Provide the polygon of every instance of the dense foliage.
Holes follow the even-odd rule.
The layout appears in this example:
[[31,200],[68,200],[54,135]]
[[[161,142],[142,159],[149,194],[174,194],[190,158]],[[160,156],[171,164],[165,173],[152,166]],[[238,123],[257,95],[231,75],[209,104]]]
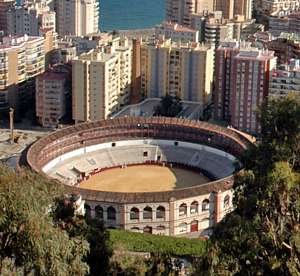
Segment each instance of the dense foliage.
[[81,216],[76,215],[72,204],[66,199],[58,198],[53,212],[53,217],[56,225],[57,225],[62,229],[66,231],[71,238],[83,238],[88,242],[89,246],[89,251],[86,256],[83,257],[83,260],[88,264],[89,268],[89,275],[98,275],[96,276],[106,275],[108,269],[109,263],[109,258],[111,257],[112,253],[110,249],[107,245],[107,233],[105,230],[102,222],[96,219],[92,219],[88,217],[85,218]]
[[121,230],[116,230],[112,229],[114,230],[109,230],[109,241],[112,247],[117,247],[121,246],[129,251],[140,252],[147,252],[154,253],[167,254],[173,256],[183,256],[187,255],[198,256],[202,256],[206,253],[207,241],[203,240],[169,237],[171,236],[163,236],[147,234],[130,232]]
[[236,207],[235,211],[227,216],[217,227],[211,240],[211,245],[207,255],[199,265],[199,274],[204,275],[300,275],[300,179],[299,175],[300,141],[300,102],[298,98],[291,96],[276,101],[271,99],[263,108],[261,113],[262,123],[262,132],[261,141],[258,145],[247,152],[243,159],[246,169],[236,176],[234,187],[235,192],[234,203]]
[[26,275],[30,274],[39,275],[85,275],[88,271],[88,265],[83,261],[83,257],[87,254],[89,247],[87,242],[82,236],[70,237],[67,232],[54,224],[51,214],[51,208],[55,198],[61,196],[61,192],[58,186],[44,178],[27,171],[22,171],[17,174],[13,171],[1,166],[0,167],[0,275]]
[[176,117],[182,110],[182,104],[181,100],[177,97],[173,97],[169,95],[164,96],[166,97],[162,97],[160,104],[155,107],[154,110],[154,116],[174,117]]

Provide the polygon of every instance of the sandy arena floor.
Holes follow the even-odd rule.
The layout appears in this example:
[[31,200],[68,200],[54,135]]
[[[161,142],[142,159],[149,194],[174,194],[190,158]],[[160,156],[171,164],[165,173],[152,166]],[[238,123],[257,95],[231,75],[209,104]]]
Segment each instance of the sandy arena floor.
[[152,166],[143,165],[139,166],[133,166],[122,169],[123,168],[118,168],[107,170],[91,177],[90,179],[81,183],[80,187],[94,190],[120,192],[143,192],[166,191],[193,186],[209,182],[209,179],[195,172],[177,168],[171,168],[159,166]]

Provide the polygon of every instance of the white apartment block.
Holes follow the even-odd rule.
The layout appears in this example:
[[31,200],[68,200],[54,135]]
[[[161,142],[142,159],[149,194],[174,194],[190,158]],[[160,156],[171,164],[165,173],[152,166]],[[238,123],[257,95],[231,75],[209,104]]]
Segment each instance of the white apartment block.
[[98,32],[99,16],[99,0],[60,0],[56,2],[56,14],[57,18],[56,22],[57,26],[57,32],[62,36],[67,35],[71,35],[80,36]]
[[213,49],[207,46],[203,46],[198,43],[172,43],[170,39],[163,41],[155,41],[152,43],[143,44],[141,48],[141,89],[144,96],[149,98],[165,96],[167,94],[181,98],[182,100],[195,101],[205,105],[209,100],[211,96],[213,77],[213,73],[214,53]]
[[290,93],[294,93],[300,97],[300,59],[293,59],[287,64],[280,64],[277,68],[272,70],[270,79],[269,84],[269,97],[284,97]]
[[87,53],[82,54],[72,62],[72,86],[73,108],[72,106],[73,118],[76,123],[87,121],[95,121],[107,118],[114,113],[120,110],[121,107],[129,103],[131,72],[131,49],[125,46],[121,46],[115,49],[113,47],[107,52],[101,52],[98,50],[93,50]]

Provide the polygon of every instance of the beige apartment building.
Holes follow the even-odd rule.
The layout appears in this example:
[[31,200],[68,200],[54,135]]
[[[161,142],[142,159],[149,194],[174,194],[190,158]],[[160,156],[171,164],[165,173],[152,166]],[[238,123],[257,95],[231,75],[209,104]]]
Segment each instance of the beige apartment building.
[[56,2],[56,17],[57,31],[61,36],[68,35],[73,35],[80,36],[98,32],[99,14],[99,0],[61,0]]
[[10,106],[15,107],[17,106],[23,93],[19,89],[19,84],[41,73],[45,70],[45,64],[44,37],[30,37],[25,35],[20,37],[4,37],[3,42],[0,46],[0,55],[1,59],[0,72],[0,106],[2,109],[6,109]]
[[166,0],[166,20],[169,21],[175,22],[182,25],[191,26],[192,20],[193,15],[198,15],[202,16],[210,13],[216,11],[221,11],[224,18],[227,19],[234,19],[236,15],[243,16],[245,21],[252,19],[252,0]]
[[114,113],[120,110],[121,107],[129,103],[131,74],[131,49],[125,45],[121,45],[116,48],[112,46],[106,52],[102,52],[98,49],[82,54],[72,62],[72,86],[73,108],[72,106],[73,118],[76,123],[88,121],[95,121],[107,118]]
[[172,43],[171,40],[165,40],[163,41],[155,41],[151,43],[143,44],[141,48],[141,91],[145,97],[161,97],[169,94],[173,96],[177,96],[183,100],[190,101],[195,101],[205,105],[210,98],[212,89],[213,75],[214,52],[212,48],[196,43]]

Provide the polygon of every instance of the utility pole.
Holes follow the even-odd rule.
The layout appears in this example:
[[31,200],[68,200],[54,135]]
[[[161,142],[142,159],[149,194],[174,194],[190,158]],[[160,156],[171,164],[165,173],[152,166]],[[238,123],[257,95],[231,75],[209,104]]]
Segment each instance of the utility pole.
[[10,128],[10,141],[12,145],[14,142],[14,109],[12,108],[10,108],[9,112]]

